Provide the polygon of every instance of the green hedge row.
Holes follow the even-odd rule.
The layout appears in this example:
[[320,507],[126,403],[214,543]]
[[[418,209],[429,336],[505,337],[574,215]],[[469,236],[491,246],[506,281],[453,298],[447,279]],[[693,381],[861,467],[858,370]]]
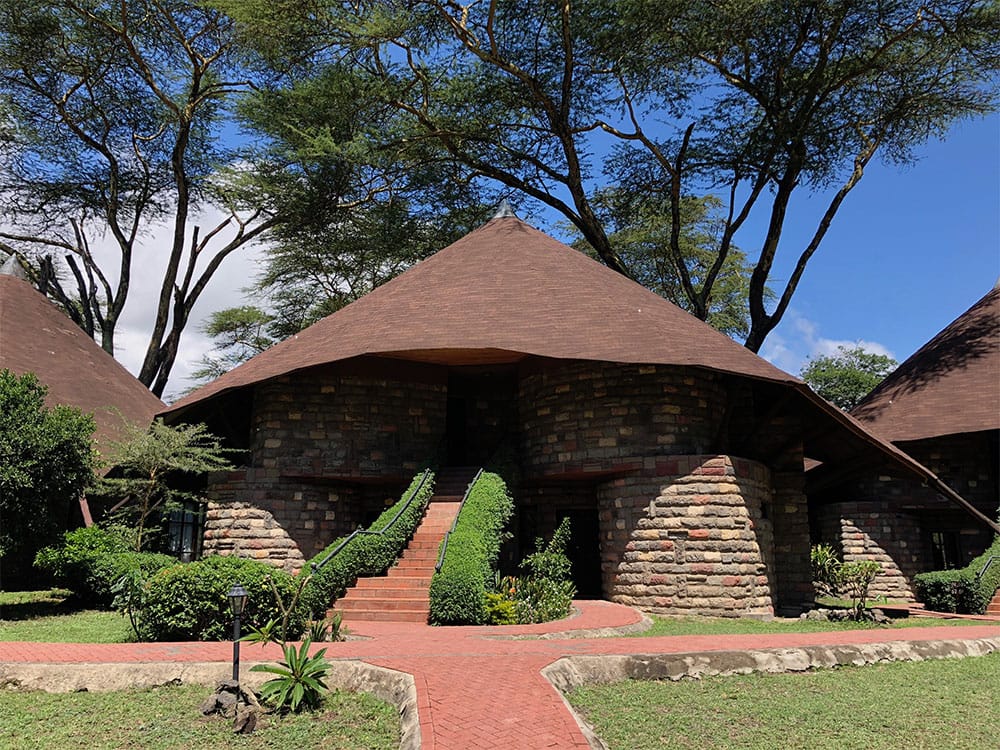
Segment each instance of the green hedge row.
[[[284,571],[260,561],[230,556],[210,556],[191,563],[180,563],[160,571],[148,581],[139,618],[139,631],[142,639],[157,641],[223,640],[231,638],[233,621],[227,594],[234,584],[241,583],[249,595],[240,621],[244,634],[251,628],[264,626],[271,619],[281,619],[282,613],[274,592],[275,587],[285,605],[291,604],[297,584],[295,578]],[[288,639],[298,638],[305,628],[309,612],[300,604],[289,620]]]
[[162,554],[133,552],[135,534],[123,527],[93,527],[79,528],[65,533],[63,543],[57,546],[47,547],[39,551],[35,560],[35,566],[51,575],[56,583],[71,590],[76,600],[83,606],[110,609],[114,598],[112,588],[124,576],[138,570],[147,578],[162,569],[177,563],[175,558]]
[[914,586],[917,597],[929,610],[965,614],[983,614],[1000,584],[1000,560],[994,561],[982,579],[977,582],[976,577],[992,555],[1000,558],[1000,537],[997,537],[989,548],[966,567],[962,569],[935,571],[919,574],[914,577]]
[[[397,503],[387,509],[369,526],[368,531],[378,531],[386,528],[413,492],[417,493],[413,501],[400,517],[394,526],[381,535],[362,534],[357,536],[331,560],[313,575],[302,596],[303,604],[314,617],[322,617],[335,599],[340,598],[359,577],[379,575],[385,572],[399,557],[421,520],[428,501],[433,494],[434,474],[427,471],[416,476]],[[319,563],[348,537],[340,537],[310,562]]]
[[487,592],[505,535],[504,529],[513,513],[513,502],[502,479],[497,474],[483,473],[473,486],[461,512],[455,530],[450,537],[442,568],[433,576],[430,589],[430,621],[435,624],[482,624],[489,621],[487,606]]

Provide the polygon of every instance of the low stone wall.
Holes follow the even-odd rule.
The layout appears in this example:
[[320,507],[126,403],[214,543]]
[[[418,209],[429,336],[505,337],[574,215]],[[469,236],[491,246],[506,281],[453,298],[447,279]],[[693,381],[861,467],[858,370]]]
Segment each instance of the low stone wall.
[[774,614],[773,585],[771,577],[774,541],[768,509],[773,495],[769,470],[754,461],[723,456],[675,456],[652,459],[641,474],[616,479],[597,488],[602,534],[602,565],[605,590],[611,600],[656,613],[680,613],[730,616]]

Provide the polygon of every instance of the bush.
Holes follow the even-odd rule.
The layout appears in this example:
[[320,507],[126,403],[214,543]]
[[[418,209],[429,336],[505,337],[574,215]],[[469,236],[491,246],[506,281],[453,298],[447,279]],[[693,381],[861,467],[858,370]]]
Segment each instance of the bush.
[[527,577],[517,581],[514,597],[518,624],[540,623],[561,619],[569,615],[572,607],[572,600],[576,592],[574,584],[568,580],[556,580],[548,578],[537,578]]
[[566,554],[571,532],[571,523],[569,517],[564,517],[547,545],[543,543],[542,537],[536,538],[535,545],[536,551],[525,557],[521,564],[521,568],[530,578],[539,579],[546,579],[559,582],[571,580],[572,563]]
[[977,581],[977,576],[992,555],[1000,558],[1000,537],[997,537],[989,548],[965,568],[930,572],[918,574],[914,579],[914,587],[917,597],[929,610],[962,614],[983,614],[996,590],[1000,585],[1000,560],[994,562],[982,579]]
[[92,479],[95,457],[90,443],[95,427],[93,418],[67,406],[45,407],[47,388],[30,372],[20,377],[5,369],[0,371],[0,519],[0,557],[4,557],[6,572],[28,566],[39,549],[58,540],[59,534],[69,526],[79,497]]
[[146,577],[177,562],[175,558],[161,554],[133,552],[134,535],[128,528],[118,526],[106,527],[93,526],[88,528],[79,528],[65,533],[63,545],[42,548],[36,556],[35,566],[51,574],[58,584],[71,590],[75,598],[81,605],[108,609],[113,603],[115,586],[123,576],[139,573]]
[[[140,616],[142,639],[159,641],[224,640],[231,636],[232,618],[227,595],[233,584],[241,583],[249,595],[240,623],[247,629],[264,627],[270,620],[281,620],[281,608],[275,598],[275,589],[285,603],[292,600],[296,587],[295,579],[288,573],[262,562],[234,557],[211,556],[195,562],[175,565],[160,571],[151,578],[147,586]],[[293,639],[301,635],[306,625],[307,613],[301,603],[289,618],[288,636]]]
[[[399,501],[385,511],[369,527],[368,531],[378,531],[386,528],[414,491],[416,496],[394,525],[381,535],[359,534],[329,562],[313,574],[301,597],[302,602],[313,617],[322,617],[335,599],[340,598],[359,577],[379,575],[385,572],[399,557],[422,518],[427,503],[433,492],[434,473],[427,471],[415,477]],[[317,564],[348,537],[340,537],[310,562]]]
[[482,624],[488,622],[487,599],[488,583],[493,577],[493,569],[498,559],[501,545],[506,537],[504,529],[513,512],[513,503],[501,478],[497,474],[483,473],[474,484],[460,514],[455,530],[450,537],[442,568],[433,576],[430,589],[430,621],[435,624]]

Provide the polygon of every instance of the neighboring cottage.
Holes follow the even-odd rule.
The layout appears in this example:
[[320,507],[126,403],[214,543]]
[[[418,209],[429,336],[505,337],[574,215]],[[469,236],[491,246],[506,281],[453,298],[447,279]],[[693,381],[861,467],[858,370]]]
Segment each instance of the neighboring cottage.
[[805,385],[653,293],[502,211],[493,220],[369,294],[198,390],[165,412],[166,421],[202,420],[248,454],[245,468],[212,479],[204,550],[260,558],[294,570],[336,538],[379,512],[421,466],[489,465],[509,478],[517,507],[512,559],[528,551],[535,536],[549,534],[563,515],[573,518],[574,576],[580,591],[660,612],[698,612],[730,615],[798,611],[812,601],[804,458],[836,464],[877,456],[922,481],[937,482],[929,472],[812,393]]
[[[877,435],[891,442],[944,480],[986,518],[997,520],[1000,505],[1000,284],[892,372],[851,414]],[[848,473],[835,467],[810,471],[810,496],[813,506],[815,535],[840,547],[846,560],[877,559],[890,572],[874,584],[872,592],[892,597],[912,598],[911,580],[917,572],[964,566],[991,543],[995,529],[906,474],[885,466],[864,468]]]
[[[96,447],[106,453],[110,443],[122,437],[122,428],[125,421],[147,426],[164,404],[25,279],[19,265],[11,257],[0,269],[0,370],[7,369],[20,376],[31,371],[48,389],[46,402],[50,407],[59,404],[75,407],[94,416],[96,430],[94,438]],[[9,579],[28,568],[14,560],[5,560],[5,577]],[[67,519],[67,527],[78,526],[88,513],[84,500],[81,513],[74,510]]]
[[122,436],[123,421],[144,425],[150,424],[155,414],[165,405],[99,345],[28,282],[14,259],[10,257],[0,270],[0,370],[7,369],[17,374],[33,372],[48,389],[47,404],[73,406],[93,415],[96,423],[95,442],[98,448],[104,448]]

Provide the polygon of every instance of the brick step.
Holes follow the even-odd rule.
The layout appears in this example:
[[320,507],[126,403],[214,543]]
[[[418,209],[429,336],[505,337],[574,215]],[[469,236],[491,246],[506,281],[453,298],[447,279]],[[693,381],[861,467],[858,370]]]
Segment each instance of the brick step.
[[392,570],[403,571],[412,571],[416,569],[428,571],[428,575],[432,573],[437,559],[437,555],[425,558],[414,558],[412,559],[402,558],[393,566]]
[[398,560],[403,561],[407,560],[412,561],[420,560],[427,561],[436,560],[438,555],[437,547],[429,547],[407,548]]
[[344,612],[363,610],[402,611],[414,611],[424,609],[429,609],[429,602],[428,598],[418,599],[392,599],[386,598],[380,599],[376,598],[366,599],[352,599],[345,597],[337,601],[336,608]]
[[438,537],[423,539],[418,539],[414,537],[407,546],[405,550],[430,550],[437,551],[443,539],[443,536],[436,536]]
[[[428,602],[429,596],[426,588],[410,587],[396,587],[389,585],[377,587],[353,588],[337,602],[349,601],[367,601],[383,599],[403,599]],[[383,581],[387,579],[378,579]]]
[[360,579],[350,591],[378,591],[384,588],[417,590],[427,590],[430,584],[431,576],[389,576],[376,578]]
[[[429,617],[429,608],[406,611],[360,610],[353,610],[348,613],[340,612],[346,623],[360,621],[405,622],[426,623]],[[335,608],[330,612],[340,611]]]

